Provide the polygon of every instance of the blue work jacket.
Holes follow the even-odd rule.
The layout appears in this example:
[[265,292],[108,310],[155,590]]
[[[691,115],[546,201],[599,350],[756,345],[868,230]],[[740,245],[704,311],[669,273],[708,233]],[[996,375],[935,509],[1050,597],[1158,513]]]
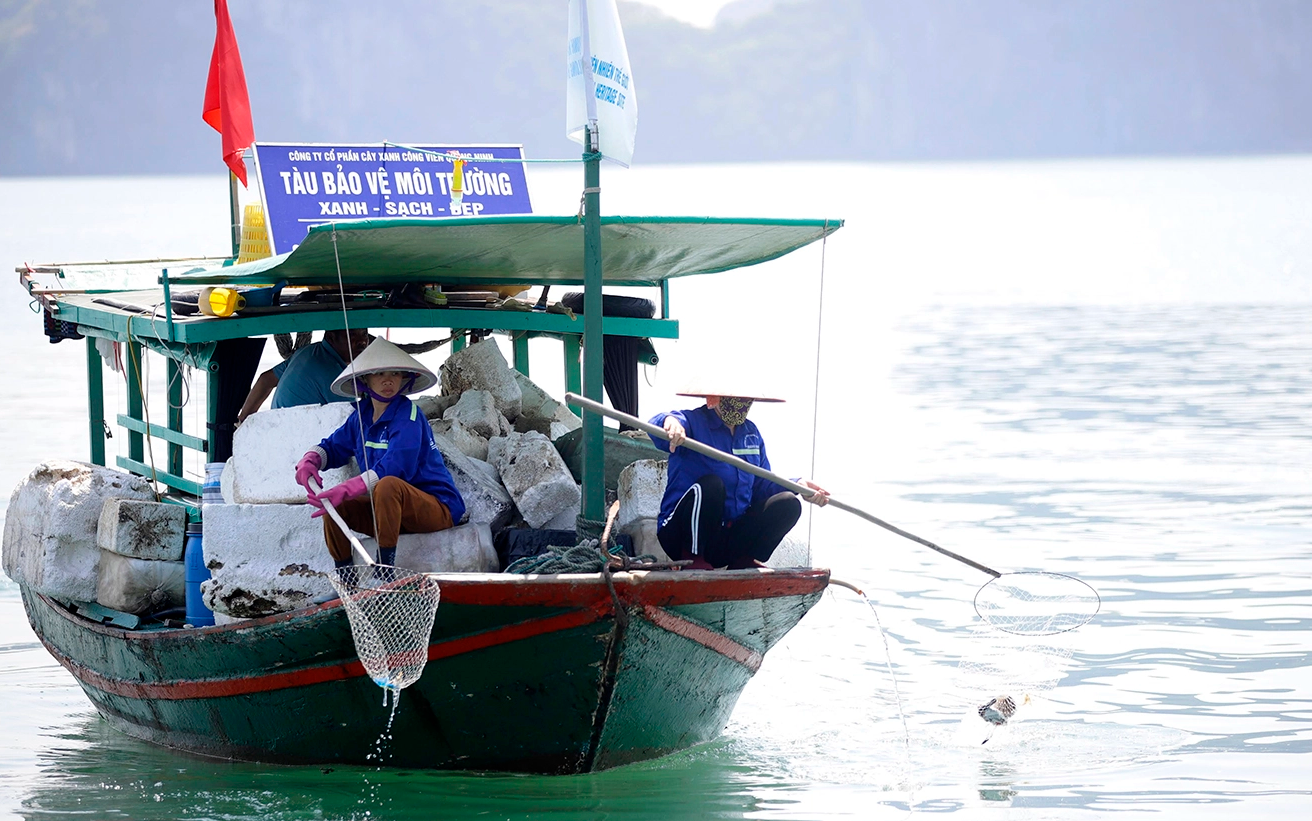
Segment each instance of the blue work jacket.
[[[726,493],[723,523],[730,523],[741,517],[752,505],[786,489],[771,481],[757,477],[681,446],[670,454],[668,468],[667,486],[661,503],[660,524],[664,524],[673,513],[679,501],[693,483],[706,474],[715,474],[723,481]],[[672,416],[680,422],[689,438],[768,470],[770,465],[760,432],[752,421],[748,420],[731,432],[714,410],[704,405],[695,409],[656,414],[649,423],[662,428],[666,418]],[[654,446],[669,452],[669,441],[651,436]]]
[[323,469],[342,467],[354,456],[370,488],[384,476],[394,476],[435,497],[447,506],[453,521],[459,523],[465,512],[465,505],[441,456],[426,418],[409,398],[403,396],[390,403],[378,420],[366,422],[363,438],[359,428],[361,418],[372,420],[373,402],[368,398],[358,401],[354,411],[342,426],[320,442],[319,448],[324,454]]

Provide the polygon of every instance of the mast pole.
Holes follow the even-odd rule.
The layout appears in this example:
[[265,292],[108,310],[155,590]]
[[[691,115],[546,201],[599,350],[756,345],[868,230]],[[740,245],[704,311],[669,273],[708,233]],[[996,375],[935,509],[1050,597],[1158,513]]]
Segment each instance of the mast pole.
[[235,261],[240,256],[241,236],[241,220],[238,185],[238,179],[235,174],[229,171],[230,217],[232,248],[232,256]]
[[[584,151],[585,186],[584,191],[584,282],[583,395],[593,401],[601,402],[603,385],[602,292],[603,273],[601,255],[600,204],[598,138],[594,119],[585,130]],[[582,419],[583,468],[581,512],[584,518],[595,521],[603,520],[605,499],[603,420],[599,414],[585,410]]]

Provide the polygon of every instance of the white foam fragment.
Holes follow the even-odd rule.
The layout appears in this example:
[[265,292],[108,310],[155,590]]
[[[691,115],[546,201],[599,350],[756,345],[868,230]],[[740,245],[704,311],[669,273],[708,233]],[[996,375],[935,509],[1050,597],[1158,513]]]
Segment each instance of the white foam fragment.
[[628,526],[641,518],[658,518],[667,482],[668,461],[664,460],[648,459],[632,462],[621,471],[617,481],[617,496],[620,506],[615,524],[621,532],[628,532]]
[[443,414],[443,420],[458,421],[472,433],[486,440],[502,434],[505,423],[495,404],[492,394],[484,390],[470,389],[461,394],[458,401]]
[[620,532],[631,536],[634,541],[634,555],[654,555],[658,561],[668,563],[671,559],[665,552],[657,537],[658,519],[654,517],[643,517],[631,521]]
[[500,528],[514,515],[514,504],[510,496],[502,485],[497,470],[486,462],[471,458],[461,451],[454,442],[435,429],[434,440],[456,487],[466,505],[467,522],[488,524],[494,529]]
[[[319,406],[302,406],[262,411],[248,417],[236,431],[233,441],[233,499],[236,504],[299,504],[305,501],[307,492],[295,482],[295,467],[303,455],[343,424],[352,411],[351,403],[337,402]],[[323,487],[332,487],[359,474],[353,461],[344,467],[322,471]]]
[[204,602],[211,610],[240,618],[252,618],[291,610],[308,605],[317,597],[329,593],[331,587],[325,575],[334,567],[323,534],[322,519],[310,518],[313,508],[308,505],[237,505],[204,505],[202,543],[205,562],[212,577],[201,585]]
[[102,552],[97,545],[98,522],[105,501],[111,499],[154,500],[155,496],[148,482],[140,477],[104,467],[66,460],[52,460],[39,465],[13,491],[6,514],[3,542],[3,570],[15,581],[46,595],[81,601],[92,601],[96,598],[98,579],[97,573]]
[[563,512],[579,504],[582,492],[550,439],[539,433],[532,431],[525,433],[513,433],[489,441],[489,459],[496,468],[505,487],[526,523],[533,528],[540,528]]
[[226,462],[220,476],[220,490],[223,502],[226,504],[236,504],[233,485],[235,477],[232,458],[229,458]]
[[484,390],[491,394],[497,409],[503,416],[512,421],[520,415],[522,404],[522,392],[513,370],[509,366],[494,340],[486,339],[453,354],[441,365],[440,372],[443,394],[458,395],[468,390]]
[[161,561],[181,561],[183,557],[184,536],[187,517],[185,508],[179,505],[131,499],[109,499],[104,502],[97,528],[97,544],[102,550],[133,558]]
[[[433,420],[430,425],[435,433],[446,436],[463,453],[473,459],[486,462],[487,456],[487,439],[478,435],[465,426],[459,418]],[[498,420],[503,418],[496,414]]]
[[[485,523],[470,523],[434,533],[406,534],[399,535],[395,562],[397,566],[416,572],[433,573],[456,572],[498,572],[499,562],[493,543],[491,528]],[[371,537],[361,537],[361,544],[373,558],[377,559],[377,542]]]
[[102,606],[132,614],[144,614],[185,605],[185,569],[182,561],[151,560],[105,551],[100,562],[96,600]]

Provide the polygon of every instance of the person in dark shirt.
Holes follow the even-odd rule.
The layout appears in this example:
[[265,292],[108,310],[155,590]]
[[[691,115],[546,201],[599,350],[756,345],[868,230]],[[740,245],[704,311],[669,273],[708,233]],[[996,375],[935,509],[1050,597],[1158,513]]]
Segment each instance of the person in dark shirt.
[[260,374],[253,385],[238,415],[238,425],[250,415],[258,411],[270,394],[274,396],[272,408],[282,408],[303,405],[322,405],[330,402],[349,401],[350,397],[335,395],[331,388],[334,379],[351,360],[352,355],[361,353],[373,339],[367,329],[357,329],[352,331],[334,330],[325,331],[323,339],[294,352],[289,358]]
[[[457,524],[465,514],[465,505],[440,454],[427,419],[405,394],[429,389],[438,381],[429,369],[388,341],[376,338],[332,383],[334,393],[358,400],[354,411],[340,427],[303,456],[296,468],[296,482],[306,488],[308,503],[318,508],[311,516],[322,516],[324,503],[331,502],[351,530],[376,536],[380,564],[393,565],[399,534],[443,531]],[[353,563],[349,539],[329,517],[324,520],[325,540],[338,568]],[[310,487],[310,478],[321,487],[320,470],[344,466],[353,456],[363,473],[316,494]]]
[[[687,396],[703,396],[707,402],[699,408],[658,414],[649,421],[667,431],[669,440],[651,437],[657,447],[670,452],[666,490],[662,500],[657,537],[672,560],[691,560],[690,569],[746,569],[767,561],[782,539],[800,518],[801,506],[797,496],[779,485],[680,446],[688,438],[770,470],[770,465],[760,430],[746,417],[754,401],[783,401],[764,397],[724,396],[705,393],[681,393]],[[828,492],[809,480],[799,482],[817,492],[807,500],[821,506],[828,502]]]

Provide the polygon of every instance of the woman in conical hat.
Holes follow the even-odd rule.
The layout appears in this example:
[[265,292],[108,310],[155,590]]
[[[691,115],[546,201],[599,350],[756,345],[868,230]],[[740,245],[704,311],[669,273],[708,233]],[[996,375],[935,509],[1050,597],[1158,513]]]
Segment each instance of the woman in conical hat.
[[[463,517],[466,507],[436,446],[426,418],[405,394],[423,391],[437,383],[434,373],[389,341],[377,338],[332,382],[333,392],[357,400],[356,408],[344,424],[303,457],[296,467],[296,481],[307,489],[308,502],[319,509],[312,516],[323,516],[323,502],[331,502],[351,529],[374,536],[379,546],[379,563],[393,565],[399,534],[433,532],[453,527]],[[308,486],[311,477],[321,486],[320,470],[343,466],[354,456],[362,474],[316,494]],[[352,564],[350,542],[330,518],[323,519],[327,546],[339,568]]]
[[[759,429],[746,417],[754,402],[783,402],[758,390],[726,384],[711,390],[689,389],[678,394],[706,399],[700,408],[658,414],[649,421],[664,428],[670,440],[651,437],[656,447],[670,450],[667,482],[656,533],[666,553],[674,560],[692,560],[691,569],[749,568],[765,562],[800,517],[801,505],[796,495],[776,484],[680,446],[689,438],[770,470],[770,465]],[[828,503],[828,493],[811,481],[800,482],[818,492],[807,499],[820,506]]]

